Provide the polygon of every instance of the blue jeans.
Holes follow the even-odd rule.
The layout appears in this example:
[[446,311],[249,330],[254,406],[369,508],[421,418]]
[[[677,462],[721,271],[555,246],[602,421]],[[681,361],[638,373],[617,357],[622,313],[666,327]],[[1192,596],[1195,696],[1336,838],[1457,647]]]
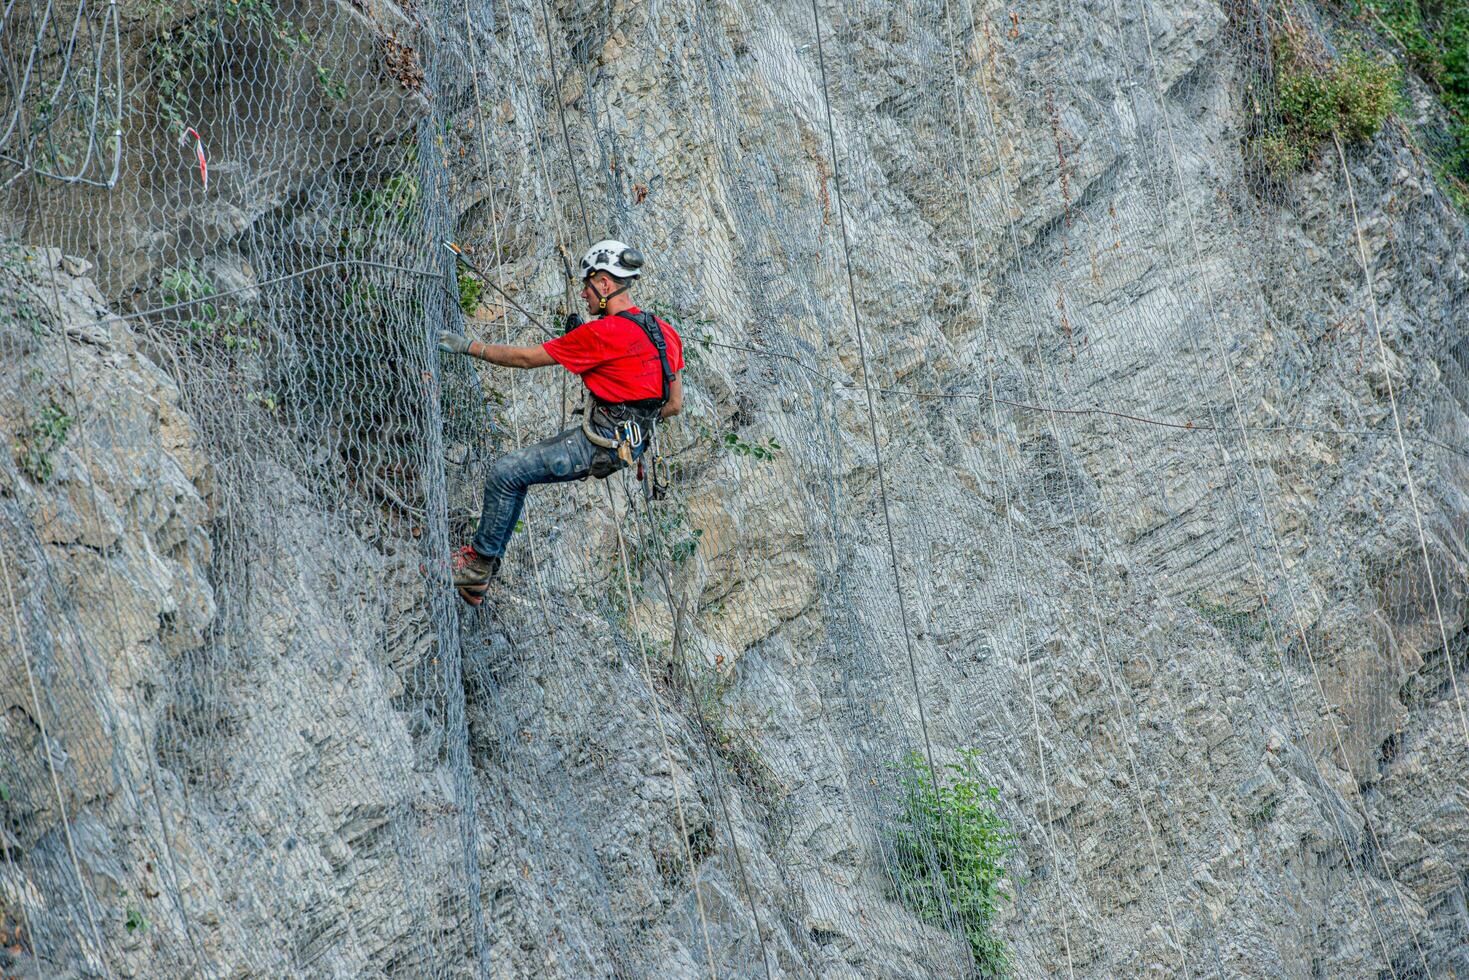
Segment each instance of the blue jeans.
[[[481,555],[499,557],[503,556],[521,514],[528,489],[533,485],[576,481],[589,477],[591,464],[596,454],[609,452],[592,445],[579,425],[540,442],[508,453],[495,461],[486,480],[481,518],[471,546]],[[634,449],[634,458],[640,457],[648,440]],[[610,438],[613,433],[598,426],[597,432]]]

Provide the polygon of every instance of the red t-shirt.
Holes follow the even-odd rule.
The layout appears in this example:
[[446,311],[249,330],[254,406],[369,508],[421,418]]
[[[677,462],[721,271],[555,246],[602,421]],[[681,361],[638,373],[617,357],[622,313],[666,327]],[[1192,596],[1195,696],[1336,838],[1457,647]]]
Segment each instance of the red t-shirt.
[[[639,326],[621,315],[605,317],[585,323],[563,336],[543,343],[543,348],[557,363],[581,377],[593,394],[607,402],[623,402],[662,397],[662,375],[657,351]],[[670,325],[658,318],[664,338],[670,369],[676,373],[684,368],[680,336]],[[627,312],[637,314],[642,311],[632,306]]]

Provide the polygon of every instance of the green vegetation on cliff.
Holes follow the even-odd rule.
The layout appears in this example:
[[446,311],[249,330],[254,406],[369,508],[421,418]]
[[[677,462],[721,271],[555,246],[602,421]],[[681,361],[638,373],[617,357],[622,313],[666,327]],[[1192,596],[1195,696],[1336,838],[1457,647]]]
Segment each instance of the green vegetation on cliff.
[[985,781],[978,767],[978,750],[960,750],[961,763],[941,766],[937,774],[920,753],[912,753],[895,766],[899,775],[899,818],[888,838],[895,854],[898,899],[925,921],[940,925],[956,925],[967,938],[979,975],[986,977],[1006,976],[1010,967],[1005,944],[992,930],[993,918],[1010,898],[1003,886],[1009,874],[1004,863],[1016,847],[1008,824],[995,810],[1000,791]]

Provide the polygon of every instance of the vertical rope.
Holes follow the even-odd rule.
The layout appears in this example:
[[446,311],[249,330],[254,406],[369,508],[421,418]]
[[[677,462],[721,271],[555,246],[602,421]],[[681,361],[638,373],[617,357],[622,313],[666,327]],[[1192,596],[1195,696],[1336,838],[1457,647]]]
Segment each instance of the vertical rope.
[[585,238],[590,245],[591,234],[589,218],[577,166],[569,135],[561,89],[561,77],[557,65],[547,3],[546,0],[539,0],[546,37],[549,62],[552,76],[552,83],[564,145],[572,175]]
[[[160,775],[155,752],[147,752],[153,801],[172,885],[170,897],[181,922],[197,968],[206,973],[200,948],[188,916],[183,906],[175,853],[168,835],[168,825],[161,802]],[[79,392],[83,390],[78,383],[71,346],[67,339],[59,290],[58,277],[62,254],[59,246],[56,251],[56,261],[50,265],[49,279],[65,367],[73,397],[73,408],[80,418]],[[118,636],[122,635],[122,620],[117,597],[119,590],[112,564],[104,559],[102,563],[107,582],[105,589],[113,626]],[[100,492],[95,481],[88,479],[88,487],[99,536],[102,538]],[[118,443],[115,425],[110,413],[102,413],[108,439],[113,448]],[[143,714],[136,692],[132,692],[135,716],[141,718]],[[141,744],[147,744],[140,730],[138,736]],[[79,458],[86,459],[79,447]]]
[[857,299],[846,218],[840,163],[837,151],[824,56],[824,43],[817,0],[811,0],[826,126],[830,149],[848,291],[859,350],[870,436],[873,445],[885,531],[905,647],[917,705],[925,752],[935,793],[938,793],[937,774],[926,711],[918,678],[915,653],[911,637],[897,549],[891,518],[882,450],[877,427],[875,403],[860,308]]
[[[719,779],[719,771],[708,735],[700,725],[701,740],[705,750],[716,797],[726,825],[745,897],[750,909],[761,951],[762,967],[768,980],[772,980],[768,952],[757,907],[724,792]],[[668,565],[668,551],[662,539],[649,502],[645,495],[643,511],[648,530],[640,533],[641,542],[646,549],[647,534],[651,533],[658,559],[657,566],[663,583],[670,616],[675,625],[671,655],[680,668],[686,688],[692,695],[695,691],[693,677],[680,647],[676,625],[679,618],[673,599],[672,577]],[[624,488],[628,498],[628,510],[636,514],[636,507],[624,475]]]
[[689,834],[670,743],[662,715],[662,707],[658,699],[644,638],[637,615],[637,609],[630,581],[628,551],[610,486],[605,486],[609,506],[618,543],[620,562],[629,616],[637,639],[644,679],[647,686],[661,743],[663,757],[668,769],[680,834],[680,841],[690,875],[700,921],[710,975],[713,980],[718,977],[709,931],[709,924],[689,841]]
[[[1234,514],[1241,540],[1252,543],[1247,552],[1261,598],[1261,608],[1269,640],[1269,646],[1279,667],[1281,686],[1285,694],[1285,712],[1297,738],[1304,740],[1305,727],[1301,720],[1293,685],[1285,670],[1286,654],[1274,614],[1264,596],[1266,576],[1260,545],[1253,542],[1247,522],[1244,494],[1230,467],[1232,457],[1221,436],[1229,422],[1211,406],[1210,415],[1214,422],[1208,426],[1223,475],[1230,489]],[[1319,806],[1322,816],[1331,823],[1337,834],[1337,844],[1352,875],[1362,909],[1373,922],[1379,936],[1381,929],[1367,895],[1364,869],[1348,843],[1348,837],[1339,808],[1322,802]],[[1309,761],[1317,785],[1325,792],[1332,792],[1314,751],[1305,750],[1301,755]],[[1195,368],[1200,378],[1207,377],[1206,365],[1197,346],[1191,348]],[[1145,117],[1137,102],[1135,86],[1129,84],[1128,97],[1136,119]],[[1113,25],[1119,38],[1124,34],[1116,0],[1111,1]],[[1172,240],[1165,230],[1163,241],[1170,264],[1177,264]],[[1267,512],[1266,531],[1274,541],[1273,519],[1268,517],[1269,502],[1262,496],[1259,503]],[[1293,608],[1296,601],[1283,565],[1280,574],[1291,593]],[[1254,427],[1246,426],[1242,418],[1236,418],[1236,428],[1257,431]],[[1359,796],[1365,820],[1370,824],[1371,817]],[[1262,685],[1269,683],[1260,671],[1256,676]],[[1132,81],[1130,66],[1124,63],[1124,73]],[[1212,293],[1208,299],[1212,315]],[[1389,960],[1387,969],[1394,970]]]
[[1379,311],[1375,296],[1375,285],[1368,258],[1351,176],[1338,134],[1334,130],[1332,136],[1347,188],[1359,261],[1362,269],[1376,345],[1392,412],[1397,445],[1404,479],[1407,485],[1422,559],[1437,626],[1465,742],[1469,747],[1469,721],[1458,683],[1427,544],[1425,531],[1414,478],[1409,463],[1401,421],[1401,416],[1387,359],[1387,351],[1381,328]]
[[[4,581],[14,629],[23,664],[34,711],[34,720],[40,733],[42,748],[56,801],[67,852],[82,896],[83,911],[104,972],[111,978],[112,973],[108,965],[93,909],[93,898],[82,874],[59,777],[57,772],[44,710],[41,703],[30,656],[18,611],[4,548],[0,548],[0,580]],[[32,935],[33,949],[36,937]]]
[[[1056,818],[1043,738],[1040,729],[1029,639],[1030,626],[1028,605],[1017,589],[1015,607],[1021,626],[1021,659],[1025,666],[1033,730],[1040,767],[1046,811],[1046,822],[1039,830],[1048,847],[1052,864],[1056,869],[1059,889],[1061,863],[1055,837]],[[946,45],[954,94],[956,124],[959,130],[961,164],[965,190],[966,214],[971,240],[977,242],[979,237],[967,129],[957,61],[954,49],[956,34],[949,0],[945,0],[944,9],[947,32]],[[1007,535],[1014,567],[1019,568],[1019,553],[1011,495],[1010,470],[1002,451],[996,454],[1001,475]],[[994,384],[993,353],[985,357],[985,383],[993,426],[997,435],[1002,429]],[[1068,976],[1075,977],[1075,967],[1070,935],[1070,911],[1063,908],[1061,916],[1062,945],[1065,954]],[[988,310],[983,304],[977,304],[987,344],[993,352],[994,341],[990,334]],[[979,273],[978,263],[972,247],[968,252],[971,276],[978,281]],[[1001,182],[1006,180],[1001,159]],[[1077,873],[1073,862],[1073,876]]]
[[[1228,355],[1212,290],[1206,273],[1200,278],[1210,312],[1210,320],[1225,371],[1233,412],[1245,451],[1246,459],[1252,463],[1255,454],[1247,428],[1234,367]],[[1181,165],[1169,115],[1165,110],[1161,115],[1168,144],[1170,161],[1180,190],[1196,266],[1203,269],[1202,254],[1191,204],[1182,190],[1184,183]],[[1268,531],[1282,580],[1286,584],[1293,611],[1299,611],[1299,606],[1273,521],[1267,520]],[[1151,23],[1145,5],[1139,0],[1138,5],[1154,88],[1161,98],[1163,88],[1159,79],[1151,32]],[[1297,615],[1296,630],[1324,704],[1328,703],[1305,627]],[[1396,976],[1396,972],[1385,936],[1365,892],[1365,888],[1359,881],[1362,902],[1371,919],[1388,968]],[[1337,749],[1345,766],[1348,757],[1334,714],[1328,710],[1327,715]],[[1268,510],[1268,495],[1258,468],[1251,465],[1261,506]],[[1366,823],[1375,841],[1377,837],[1370,813],[1354,781],[1353,786]],[[1384,868],[1394,884],[1394,895],[1401,911],[1401,898],[1396,891],[1396,882],[1379,841],[1376,847]],[[1413,941],[1421,960],[1424,954],[1414,934]]]

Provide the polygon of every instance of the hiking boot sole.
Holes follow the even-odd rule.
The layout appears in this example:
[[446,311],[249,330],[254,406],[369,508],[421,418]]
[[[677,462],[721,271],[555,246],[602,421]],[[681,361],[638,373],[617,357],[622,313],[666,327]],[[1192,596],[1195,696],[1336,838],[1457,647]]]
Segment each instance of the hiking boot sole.
[[488,590],[488,584],[481,586],[469,586],[459,587],[457,590],[462,600],[472,607],[478,607],[483,602]]

